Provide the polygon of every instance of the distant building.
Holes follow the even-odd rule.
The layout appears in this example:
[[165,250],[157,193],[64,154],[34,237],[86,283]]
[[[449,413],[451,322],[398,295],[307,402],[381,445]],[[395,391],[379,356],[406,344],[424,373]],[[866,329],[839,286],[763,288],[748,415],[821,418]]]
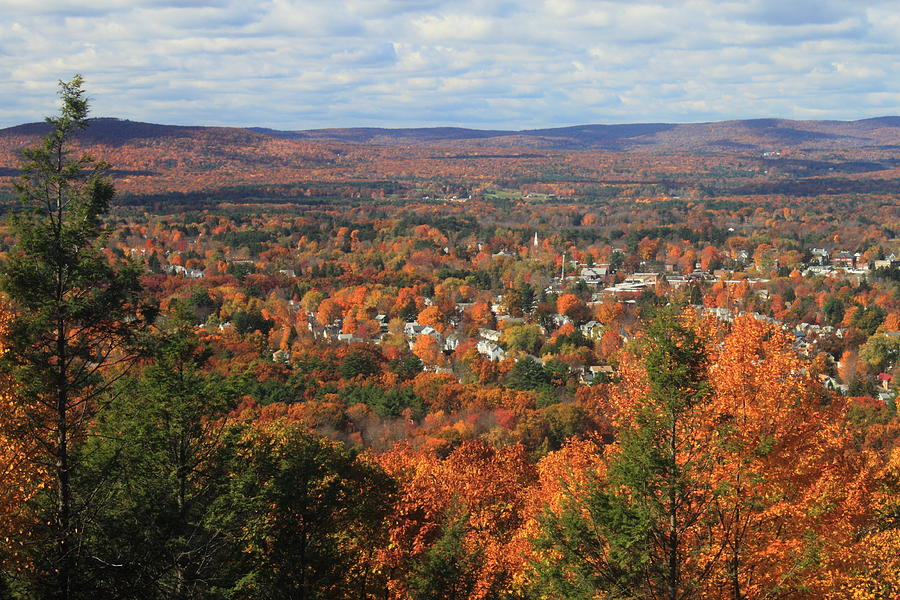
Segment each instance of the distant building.
[[587,383],[591,383],[600,378],[611,378],[614,374],[614,369],[608,365],[596,365],[587,367],[582,373],[581,378],[582,382]]
[[900,260],[893,254],[884,259],[874,260],[871,264],[872,269],[891,269],[900,268]]
[[586,337],[590,339],[597,339],[603,334],[604,326],[599,321],[592,320],[579,327],[580,332]]
[[555,326],[560,327],[567,324],[572,323],[572,319],[566,315],[556,313],[551,317],[552,321]]
[[828,260],[829,254],[828,250],[823,248],[813,248],[811,251],[812,261],[820,266],[825,264]]
[[173,273],[191,279],[197,279],[204,278],[204,271],[197,269],[188,269],[180,265],[170,265],[162,269],[169,273]]
[[580,279],[589,285],[598,286],[604,284],[609,280],[612,273],[609,264],[601,264],[590,267],[582,268],[580,272]]
[[480,339],[495,342],[499,342],[500,336],[501,335],[499,331],[491,329],[482,328],[478,330],[478,336]]
[[424,330],[425,326],[421,325],[417,322],[414,321],[405,323],[404,328],[404,333],[405,337],[409,339],[413,339]]
[[482,340],[477,343],[476,348],[478,352],[487,358],[492,361],[499,361],[505,359],[505,351],[500,346],[493,342],[486,340]]
[[831,260],[833,266],[839,268],[845,268],[849,269],[855,267],[855,256],[851,252],[845,251],[840,251]]
[[659,273],[635,273],[630,275],[622,282],[614,286],[608,287],[603,290],[605,294],[619,297],[632,298],[636,298],[646,289],[651,289],[655,287],[662,277]]
[[446,337],[444,341],[444,350],[450,352],[454,351],[458,347],[462,340],[462,337],[456,333],[452,333]]
[[648,284],[655,284],[659,282],[660,278],[660,273],[655,273],[648,272],[644,273],[634,273],[625,278],[625,282],[638,282]]

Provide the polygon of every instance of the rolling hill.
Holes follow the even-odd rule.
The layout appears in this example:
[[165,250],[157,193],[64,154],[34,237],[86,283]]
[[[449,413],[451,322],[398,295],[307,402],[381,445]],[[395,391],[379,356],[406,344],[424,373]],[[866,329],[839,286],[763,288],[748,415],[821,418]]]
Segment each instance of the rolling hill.
[[[94,119],[77,140],[85,149],[114,165],[117,188],[125,194],[140,195],[210,192],[227,188],[243,190],[235,195],[302,194],[365,194],[402,181],[408,190],[420,189],[422,181],[460,180],[462,187],[490,185],[512,187],[539,182],[560,186],[662,185],[667,189],[701,186],[703,178],[736,177],[733,189],[746,193],[841,193],[857,190],[894,191],[900,182],[900,117],[885,117],[855,121],[799,121],[765,119],[687,124],[654,124],[590,125],[517,131],[481,130],[449,127],[397,129],[357,128],[284,131],[267,129],[161,125],[109,118]],[[18,173],[20,149],[35,144],[48,127],[43,123],[31,123],[0,130],[0,189]],[[289,186],[288,191],[275,192],[276,186]],[[364,191],[352,187],[362,181]]]
[[[526,147],[567,150],[590,150],[656,153],[685,151],[700,152],[790,150],[816,151],[862,149],[900,149],[900,117],[881,117],[854,121],[796,121],[780,119],[761,119],[685,124],[652,123],[607,125],[595,124],[556,128],[513,131],[472,129],[449,127],[389,129],[372,127],[286,131],[263,128],[238,128],[161,125],[109,118],[94,119],[84,135],[85,142],[109,145],[124,145],[138,140],[165,139],[213,138],[237,145],[252,144],[266,138],[320,142],[391,146],[402,145],[496,147]],[[44,123],[31,123],[0,130],[0,145],[12,139],[36,137],[47,131]]]

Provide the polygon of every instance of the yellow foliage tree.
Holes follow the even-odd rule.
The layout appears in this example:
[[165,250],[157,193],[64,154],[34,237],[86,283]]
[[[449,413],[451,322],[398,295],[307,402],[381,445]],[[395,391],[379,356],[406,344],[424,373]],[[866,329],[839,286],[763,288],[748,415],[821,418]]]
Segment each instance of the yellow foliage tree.
[[[14,402],[15,388],[8,374],[1,374],[0,379],[0,567],[13,572],[28,569],[28,562],[23,552],[34,529],[34,517],[28,510],[29,503],[39,492],[45,483],[47,472],[34,458],[37,454],[36,441],[32,438],[16,434],[24,416],[20,405]],[[10,314],[5,308],[0,308],[0,356],[9,351],[6,343]]]

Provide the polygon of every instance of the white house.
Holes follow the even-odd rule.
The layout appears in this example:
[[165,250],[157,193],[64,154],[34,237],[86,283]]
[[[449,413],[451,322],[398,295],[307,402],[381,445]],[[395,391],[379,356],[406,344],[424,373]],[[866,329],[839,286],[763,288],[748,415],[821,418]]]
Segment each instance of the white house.
[[480,340],[476,347],[478,352],[490,360],[495,361],[503,360],[505,357],[505,351],[500,346],[493,342],[486,340]]

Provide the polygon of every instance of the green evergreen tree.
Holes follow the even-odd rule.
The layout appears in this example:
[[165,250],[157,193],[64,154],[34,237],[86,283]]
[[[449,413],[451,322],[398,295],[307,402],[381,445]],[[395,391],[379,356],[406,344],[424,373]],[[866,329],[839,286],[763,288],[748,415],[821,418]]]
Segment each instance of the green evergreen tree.
[[339,366],[339,373],[343,378],[348,379],[361,375],[367,377],[377,374],[381,371],[381,366],[379,363],[380,356],[375,352],[368,348],[356,348],[349,351]]
[[104,174],[109,166],[86,155],[72,155],[73,136],[88,125],[88,102],[82,89],[82,78],[76,75],[70,82],[60,82],[61,113],[45,120],[51,129],[41,145],[23,151],[22,175],[15,186],[26,212],[15,216],[10,224],[17,243],[0,268],[0,287],[11,303],[15,316],[11,327],[10,352],[5,355],[3,368],[13,373],[19,385],[22,413],[21,434],[37,438],[44,453],[39,457],[54,479],[38,510],[42,522],[49,524],[43,533],[44,543],[35,548],[35,560],[40,570],[36,580],[44,595],[68,600],[75,591],[76,572],[82,558],[80,538],[87,499],[73,496],[74,482],[78,475],[75,447],[98,408],[98,401],[111,382],[135,356],[131,343],[153,315],[140,306],[139,268],[131,264],[110,264],[100,251],[108,232],[102,221],[115,190]]
[[506,378],[506,384],[508,388],[523,390],[537,390],[547,388],[551,385],[551,377],[540,363],[529,357],[525,357],[515,363]]
[[220,577],[218,561],[224,545],[230,543],[222,529],[206,523],[211,505],[222,493],[227,436],[225,413],[235,406],[239,393],[226,380],[204,371],[210,353],[184,326],[157,338],[152,362],[140,375],[121,382],[109,404],[97,420],[93,436],[85,445],[83,487],[104,490],[96,499],[84,544],[94,559],[87,565],[97,589],[95,598],[194,598],[208,593]]
[[385,597],[385,586],[372,561],[374,550],[386,541],[387,525],[385,520],[391,505],[395,487],[393,482],[377,465],[295,424],[278,423],[268,426],[250,426],[235,445],[229,472],[229,486],[211,520],[218,526],[236,531],[231,561],[220,566],[232,576],[232,583],[222,591],[229,598],[280,600],[314,600]]
[[409,581],[410,595],[413,600],[464,600],[470,597],[477,579],[477,569],[480,558],[477,552],[473,553],[467,550],[464,543],[468,516],[454,506],[449,513],[440,535],[431,548],[420,557],[414,566]]
[[876,305],[864,307],[859,307],[851,320],[851,325],[859,329],[869,336],[873,335],[877,329],[885,319],[886,315],[886,311],[882,308]]
[[542,533],[536,541],[538,548],[555,552],[561,559],[534,564],[542,592],[552,598],[590,599],[603,592],[608,598],[684,600],[691,597],[697,571],[686,572],[684,566],[702,542],[701,516],[711,491],[704,485],[702,476],[710,456],[706,441],[697,439],[692,430],[694,415],[706,396],[706,356],[702,340],[670,310],[660,311],[649,325],[641,346],[650,390],[637,407],[633,422],[618,432],[618,448],[606,457],[606,475],[591,479],[584,490],[568,492],[560,515],[549,513],[542,518]]
[[823,311],[827,324],[834,326],[838,326],[844,318],[845,310],[843,301],[838,297],[834,296],[830,296],[826,301],[823,307]]
[[687,302],[692,305],[702,305],[703,300],[702,290],[699,284],[695,282],[689,286],[689,290]]
[[529,314],[533,311],[536,298],[536,294],[533,286],[524,281],[518,289],[520,307],[523,313]]
[[410,322],[414,321],[417,317],[418,313],[418,309],[414,300],[415,299],[409,298],[404,306],[399,310],[398,316],[406,322]]

